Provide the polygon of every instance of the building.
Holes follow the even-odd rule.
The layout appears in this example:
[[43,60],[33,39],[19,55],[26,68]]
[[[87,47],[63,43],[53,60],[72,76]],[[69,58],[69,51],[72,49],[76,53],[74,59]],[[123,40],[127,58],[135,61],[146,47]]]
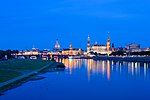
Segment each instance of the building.
[[44,55],[48,55],[50,51],[49,49],[45,49],[40,52]]
[[92,52],[105,55],[109,55],[111,52],[111,43],[109,35],[108,37],[108,41],[107,39],[106,45],[100,44],[99,46],[98,42],[95,42],[95,44],[91,46],[90,43],[90,38],[88,35],[87,49],[87,54],[89,55],[90,52]]
[[83,54],[83,50],[80,48],[74,48],[73,49],[72,44],[70,44],[69,49],[62,49],[62,55],[73,56],[82,55]]
[[60,45],[58,41],[58,39],[56,39],[56,41],[55,45],[53,49],[53,51],[57,51],[55,52],[61,51],[61,49]]
[[103,44],[99,45],[98,46],[98,42],[94,42],[96,43],[91,47],[91,51],[96,52],[102,54],[107,54],[107,47],[104,45]]
[[131,43],[133,44],[126,45],[126,47],[127,51],[132,52],[140,52],[141,51],[140,46],[140,44],[139,44]]
[[39,55],[40,52],[38,48],[33,48],[30,50],[25,50],[23,53],[23,55]]
[[140,44],[139,44],[131,43],[133,44],[126,45],[127,50],[140,49]]
[[49,54],[54,55],[61,55],[61,47],[58,41],[58,39],[56,39],[56,42],[53,49]]

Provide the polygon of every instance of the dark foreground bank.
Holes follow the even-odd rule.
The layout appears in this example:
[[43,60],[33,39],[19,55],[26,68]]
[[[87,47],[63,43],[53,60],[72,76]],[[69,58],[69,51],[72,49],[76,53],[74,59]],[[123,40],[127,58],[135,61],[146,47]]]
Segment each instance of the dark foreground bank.
[[[46,70],[51,69],[53,69],[53,71],[58,71],[55,69],[59,68],[63,69],[65,68],[64,64],[55,62],[56,61],[51,61],[35,60],[8,60],[10,61],[0,62],[0,77],[1,75],[0,80],[0,94],[5,91],[12,88],[16,87],[24,83],[33,79],[33,77],[37,76],[39,73],[46,72]],[[41,78],[40,76],[39,79]]]

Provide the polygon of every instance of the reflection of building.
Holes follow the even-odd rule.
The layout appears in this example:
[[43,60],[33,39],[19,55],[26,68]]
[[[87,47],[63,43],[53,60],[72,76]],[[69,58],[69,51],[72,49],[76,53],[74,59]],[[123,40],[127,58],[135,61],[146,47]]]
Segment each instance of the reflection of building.
[[[126,74],[128,75],[141,76],[145,76],[143,77],[149,79],[149,69],[150,65],[149,63],[133,62],[124,62],[120,61],[122,62],[111,61],[107,60],[109,61],[95,61],[91,59],[73,59],[75,60],[69,59],[63,59],[62,61],[65,65],[67,70],[69,70],[70,74],[74,73],[76,69],[85,67],[87,71],[87,74],[88,80],[92,79],[93,75],[102,75],[102,78],[107,78],[105,79],[109,80],[115,76],[112,75],[116,74],[114,75],[118,75],[120,76],[122,72],[122,75]],[[124,67],[125,66],[127,67]]]
[[95,42],[95,44],[91,46],[90,43],[90,37],[88,37],[87,49],[87,53],[94,52],[94,53],[103,54],[110,54],[111,52],[111,45],[110,38],[109,36],[106,44],[107,45],[99,45],[98,42]]
[[62,55],[68,55],[72,56],[81,55],[83,54],[83,50],[79,48],[72,48],[72,44],[71,43],[69,49],[63,49],[62,51]]

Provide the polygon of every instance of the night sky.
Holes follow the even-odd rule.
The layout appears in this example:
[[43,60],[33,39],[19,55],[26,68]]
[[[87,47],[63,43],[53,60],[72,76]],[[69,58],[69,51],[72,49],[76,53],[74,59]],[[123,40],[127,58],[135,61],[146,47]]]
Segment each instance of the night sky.
[[0,3],[0,49],[20,49],[18,50],[30,49],[34,46],[40,49],[48,48],[49,49],[53,49],[54,45],[57,38],[62,48],[68,48],[70,43],[72,43],[74,48],[79,47],[86,49],[87,40],[88,34],[91,38],[91,42],[93,43],[97,40],[99,44],[105,44],[107,39],[108,35],[110,35],[112,41],[116,47],[120,46],[124,46],[130,43],[140,43],[142,47],[150,47],[150,5],[149,7],[150,1],[148,0],[1,0]]

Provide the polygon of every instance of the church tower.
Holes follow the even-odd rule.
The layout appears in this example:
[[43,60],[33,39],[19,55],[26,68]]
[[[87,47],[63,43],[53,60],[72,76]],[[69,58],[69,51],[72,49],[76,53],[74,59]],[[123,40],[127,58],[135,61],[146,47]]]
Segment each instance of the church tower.
[[70,51],[69,49],[69,55],[73,55],[73,51],[72,44],[71,42],[69,47]]
[[90,37],[88,36],[87,48],[87,52],[90,52]]
[[109,37],[108,35],[107,46],[106,44],[107,51],[110,51],[111,47],[110,35]]

